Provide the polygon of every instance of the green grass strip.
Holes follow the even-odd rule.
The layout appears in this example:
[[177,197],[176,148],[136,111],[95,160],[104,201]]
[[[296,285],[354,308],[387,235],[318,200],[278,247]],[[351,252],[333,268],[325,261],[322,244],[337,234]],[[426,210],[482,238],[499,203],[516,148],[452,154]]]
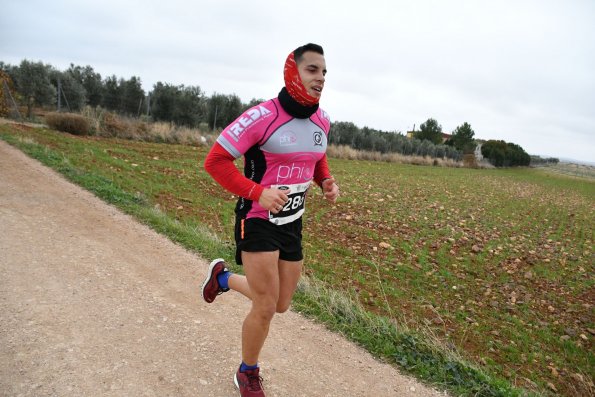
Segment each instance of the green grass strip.
[[[302,278],[293,303],[294,310],[315,319],[360,345],[374,355],[398,366],[421,380],[458,396],[528,396],[532,394],[524,390],[515,388],[508,382],[485,373],[432,341],[431,337],[419,334],[398,325],[390,319],[368,312],[354,300],[324,286],[322,282],[309,278]],[[207,257],[222,257],[232,263],[233,247],[225,243],[203,225],[179,222],[153,207],[143,197],[123,191],[109,179],[76,169],[65,156],[39,144],[20,139],[11,133],[0,132],[0,138],[20,149],[31,157],[62,174],[70,181],[92,192],[100,198],[127,213],[186,248]],[[237,271],[240,267],[232,266]]]
[[459,396],[529,396],[529,392],[512,387],[507,381],[493,378],[462,359],[454,352],[442,347],[429,335],[421,335],[397,324],[389,318],[371,313],[358,304],[354,300],[311,279],[302,279],[293,301],[293,309],[323,323],[331,330],[338,332],[366,349],[372,354],[396,365],[420,379]]

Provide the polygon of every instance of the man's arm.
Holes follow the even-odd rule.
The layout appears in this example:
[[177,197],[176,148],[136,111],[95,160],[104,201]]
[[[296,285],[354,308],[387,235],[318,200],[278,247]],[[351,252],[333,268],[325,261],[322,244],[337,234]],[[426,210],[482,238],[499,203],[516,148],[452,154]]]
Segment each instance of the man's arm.
[[322,188],[323,194],[325,199],[332,203],[335,202],[339,195],[339,188],[331,174],[329,168],[326,153],[316,164],[314,172],[314,181]]
[[204,168],[213,178],[217,182],[223,187],[232,193],[250,200],[258,201],[264,189],[261,185],[245,177],[238,169],[234,163],[235,158],[217,142],[213,146],[205,159]]

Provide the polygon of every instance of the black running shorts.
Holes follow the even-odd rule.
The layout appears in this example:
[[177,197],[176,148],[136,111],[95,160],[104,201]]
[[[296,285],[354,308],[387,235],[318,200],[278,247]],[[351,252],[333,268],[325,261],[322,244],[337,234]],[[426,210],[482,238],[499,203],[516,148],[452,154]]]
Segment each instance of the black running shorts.
[[236,262],[242,266],[241,252],[263,252],[280,251],[279,259],[290,261],[299,261],[303,259],[302,246],[302,217],[290,223],[282,225],[276,225],[264,219],[258,218],[253,218],[245,219],[240,217],[236,217],[235,231],[236,249]]

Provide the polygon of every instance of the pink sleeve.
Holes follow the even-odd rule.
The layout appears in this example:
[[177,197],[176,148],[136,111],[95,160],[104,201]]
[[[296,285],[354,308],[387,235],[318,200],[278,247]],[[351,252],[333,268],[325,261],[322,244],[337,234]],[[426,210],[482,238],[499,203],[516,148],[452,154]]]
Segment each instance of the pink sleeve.
[[248,151],[253,146],[259,143],[265,134],[268,128],[275,118],[277,111],[273,100],[269,100],[253,107],[245,112],[222,131],[217,140],[217,142],[235,158],[238,158]]

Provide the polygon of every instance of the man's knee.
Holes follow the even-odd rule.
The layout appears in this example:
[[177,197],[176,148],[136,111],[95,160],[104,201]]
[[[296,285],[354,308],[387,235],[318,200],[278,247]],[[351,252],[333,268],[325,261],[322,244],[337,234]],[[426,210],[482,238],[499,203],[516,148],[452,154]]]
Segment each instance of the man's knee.
[[259,316],[262,321],[271,321],[277,310],[275,305],[273,301],[269,304],[261,304],[256,308],[255,313]]

